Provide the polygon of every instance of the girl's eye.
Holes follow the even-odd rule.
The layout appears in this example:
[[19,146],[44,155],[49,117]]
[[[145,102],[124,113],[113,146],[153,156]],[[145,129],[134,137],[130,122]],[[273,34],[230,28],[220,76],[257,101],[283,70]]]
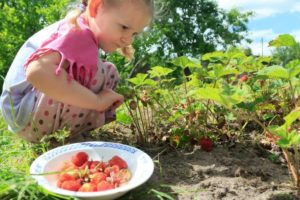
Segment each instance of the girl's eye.
[[121,25],[123,30],[127,30],[129,28],[127,26],[123,25]]

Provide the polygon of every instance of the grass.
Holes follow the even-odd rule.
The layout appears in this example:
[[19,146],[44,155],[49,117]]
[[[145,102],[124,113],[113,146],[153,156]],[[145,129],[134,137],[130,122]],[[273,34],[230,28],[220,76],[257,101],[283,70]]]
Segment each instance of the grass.
[[[59,200],[63,199],[74,200],[78,198],[60,196],[45,190],[37,185],[34,179],[32,179],[29,172],[30,166],[34,159],[51,148],[49,140],[45,140],[38,144],[32,144],[23,140],[16,135],[7,130],[7,126],[4,120],[0,116],[0,200]],[[174,200],[173,189],[169,186],[160,184],[152,185],[147,183],[142,186],[128,193],[124,196],[120,198],[121,200],[134,199],[134,200],[143,199],[151,200],[160,199]],[[61,131],[53,135],[62,145],[66,142],[61,135],[67,135],[65,131]],[[160,165],[158,161],[155,161],[156,165]]]

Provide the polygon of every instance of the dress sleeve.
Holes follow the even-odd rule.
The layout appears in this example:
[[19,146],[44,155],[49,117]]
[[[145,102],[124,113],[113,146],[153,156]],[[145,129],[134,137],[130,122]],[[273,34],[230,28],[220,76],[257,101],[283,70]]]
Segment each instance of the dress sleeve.
[[48,53],[53,52],[58,52],[61,56],[61,60],[54,73],[59,76],[61,69],[62,71],[62,66],[65,61],[68,61],[69,65],[66,69],[68,73],[68,80],[70,81],[73,79],[77,81],[83,85],[89,88],[91,85],[91,80],[95,75],[97,70],[98,56],[98,46],[95,38],[93,34],[90,29],[86,26],[82,25],[80,29],[73,27],[68,21],[64,20],[59,26],[57,31],[44,41],[42,45],[30,56],[25,64],[25,69],[33,61]]

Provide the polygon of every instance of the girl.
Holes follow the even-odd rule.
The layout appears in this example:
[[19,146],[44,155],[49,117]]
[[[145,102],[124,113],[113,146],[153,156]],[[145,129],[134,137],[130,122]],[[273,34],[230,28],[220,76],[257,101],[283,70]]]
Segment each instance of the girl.
[[6,77],[1,98],[1,107],[4,118],[9,125],[9,129],[28,141],[37,142],[44,136],[66,127],[70,130],[72,135],[85,132],[100,127],[114,117],[115,109],[123,103],[123,96],[114,91],[119,78],[118,72],[112,63],[101,61],[98,56],[99,48],[108,53],[121,49],[124,55],[130,56],[132,51],[130,46],[134,37],[150,23],[153,15],[153,0],[84,0],[77,11],[60,21],[46,28],[29,38],[19,51],[10,68]]

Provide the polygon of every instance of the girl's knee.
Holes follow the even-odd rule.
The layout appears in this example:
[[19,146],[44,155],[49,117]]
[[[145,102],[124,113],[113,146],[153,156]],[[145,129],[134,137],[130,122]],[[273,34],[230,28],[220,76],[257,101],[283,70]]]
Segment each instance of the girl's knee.
[[107,74],[114,74],[119,75],[118,72],[117,68],[113,63],[106,61],[107,62],[103,62],[103,66],[106,73]]
[[109,62],[104,62],[103,65],[104,68],[106,73],[105,74],[105,81],[106,79],[105,87],[108,88],[115,89],[120,78],[118,71],[116,67],[113,63]]

